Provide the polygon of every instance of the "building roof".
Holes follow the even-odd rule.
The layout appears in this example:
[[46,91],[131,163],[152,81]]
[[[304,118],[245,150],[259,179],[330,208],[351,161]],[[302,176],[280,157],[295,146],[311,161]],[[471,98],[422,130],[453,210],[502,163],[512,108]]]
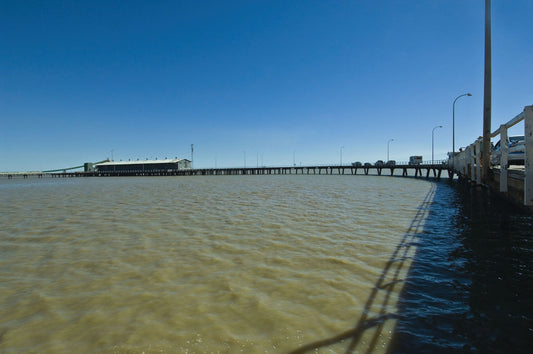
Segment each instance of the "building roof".
[[122,165],[136,165],[145,164],[143,165],[150,164],[160,164],[177,163],[182,161],[186,161],[190,162],[190,160],[186,159],[163,159],[161,160],[144,160],[122,161],[113,161],[96,164],[95,166],[101,166]]

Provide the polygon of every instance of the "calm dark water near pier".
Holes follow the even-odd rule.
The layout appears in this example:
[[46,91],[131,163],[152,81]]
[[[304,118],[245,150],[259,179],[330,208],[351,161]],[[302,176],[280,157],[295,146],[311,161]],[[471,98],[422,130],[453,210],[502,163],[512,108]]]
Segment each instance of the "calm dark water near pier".
[[403,290],[399,307],[401,315],[393,343],[393,352],[470,352],[493,353],[529,353],[533,342],[533,217],[516,207],[476,189],[457,184],[452,188],[447,184],[439,184],[418,249]]
[[0,352],[24,352],[195,353],[270,353],[307,352],[330,353],[360,352],[395,353],[432,352],[529,352],[533,337],[533,217],[489,198],[474,189],[463,189],[459,184],[410,178],[365,176],[292,176],[228,176],[194,177],[30,179],[0,179]]

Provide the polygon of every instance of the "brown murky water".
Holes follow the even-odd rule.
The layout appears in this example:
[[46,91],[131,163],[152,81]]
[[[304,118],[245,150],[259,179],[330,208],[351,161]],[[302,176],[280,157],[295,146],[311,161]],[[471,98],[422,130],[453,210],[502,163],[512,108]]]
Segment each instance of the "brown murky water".
[[406,275],[425,219],[425,205],[432,201],[435,183],[415,179],[361,176],[213,176],[201,177],[22,179],[0,180],[0,352],[75,352],[284,353],[348,332],[362,323],[379,322],[365,327],[356,341],[340,338],[316,352],[342,352],[349,345],[360,351],[386,352],[396,322],[397,302]]

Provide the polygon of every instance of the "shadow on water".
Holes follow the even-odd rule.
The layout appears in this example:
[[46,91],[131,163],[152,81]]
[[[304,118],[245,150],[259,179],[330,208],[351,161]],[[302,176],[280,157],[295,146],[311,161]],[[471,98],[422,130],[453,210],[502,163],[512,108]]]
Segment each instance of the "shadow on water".
[[424,234],[402,292],[399,309],[402,314],[395,331],[395,337],[390,351],[396,353],[425,352],[447,352],[518,353],[529,352],[533,339],[533,217],[507,202],[489,195],[484,191],[458,184],[439,184],[431,210],[424,227]]
[[[390,308],[391,296],[395,287],[404,281],[402,273],[405,273],[413,252],[417,245],[418,235],[422,229],[437,188],[434,184],[422,203],[417,210],[416,214],[409,227],[387,262],[378,279],[375,283],[362,311],[361,317],[353,328],[335,336],[307,344],[291,352],[292,354],[303,353],[341,343],[347,342],[346,352],[350,353],[356,350],[364,335],[368,330],[373,329],[371,336],[365,346],[369,352],[373,352],[377,344],[385,322],[390,319],[399,319],[399,314],[389,312]],[[378,315],[372,315],[376,313],[377,311]]]
[[[392,339],[388,346],[388,353],[411,353],[416,352],[447,353],[451,352],[514,353],[530,352],[533,337],[533,217],[519,209],[478,190],[453,182],[439,182],[434,185],[418,209],[415,217],[378,278],[358,320],[354,327],[335,336],[310,343],[296,349],[291,353],[305,353],[315,350],[342,346],[345,353],[383,351],[379,339],[387,320],[397,320]],[[395,285],[402,287],[397,307],[392,307]]]

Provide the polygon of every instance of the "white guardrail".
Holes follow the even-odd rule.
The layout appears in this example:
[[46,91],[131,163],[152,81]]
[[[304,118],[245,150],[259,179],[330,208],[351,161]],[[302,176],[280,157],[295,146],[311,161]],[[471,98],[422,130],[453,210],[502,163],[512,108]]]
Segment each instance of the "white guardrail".
[[[533,105],[531,106],[526,106],[522,112],[508,122],[502,125],[490,135],[493,138],[500,134],[500,141],[507,141],[508,133],[508,129],[520,122],[524,121],[525,150],[524,163],[524,205],[529,206],[533,206]],[[469,179],[477,184],[481,184],[481,152],[483,148],[482,139],[480,136],[475,142],[456,154],[453,163],[453,167],[456,172]],[[501,192],[508,192],[508,148],[507,144],[501,144],[500,171],[500,184],[499,188]]]

